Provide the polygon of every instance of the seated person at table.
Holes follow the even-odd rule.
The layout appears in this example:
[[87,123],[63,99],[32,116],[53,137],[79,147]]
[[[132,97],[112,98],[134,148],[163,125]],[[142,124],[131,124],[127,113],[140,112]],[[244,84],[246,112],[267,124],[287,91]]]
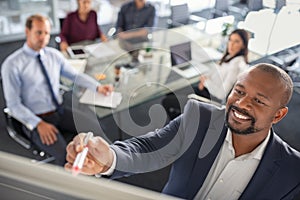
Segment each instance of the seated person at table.
[[[60,82],[60,77],[63,76],[73,81],[77,85],[91,90],[97,92],[105,94],[112,91],[112,87],[108,85],[101,85],[96,80],[85,74],[79,73],[72,67],[58,50],[47,46],[50,38],[50,33],[51,29],[49,19],[40,15],[33,15],[27,18],[25,30],[26,34],[26,42],[22,47],[6,58],[2,65],[1,71],[3,83],[3,89],[7,107],[9,108],[13,116],[20,120],[23,124],[22,128],[28,137],[35,144],[42,150],[55,157],[55,164],[63,166],[65,162],[66,146],[66,141],[63,135],[64,132],[71,133],[72,138],[79,130],[86,131],[101,132],[101,128],[97,119],[91,118],[87,118],[88,115],[80,112],[64,102],[59,90]],[[72,104],[72,101],[67,103]],[[65,137],[70,139],[70,136]]]
[[[248,32],[242,29],[236,29],[229,35],[229,39],[227,43],[227,47],[225,52],[218,65],[217,66],[217,70],[212,71],[212,73],[205,75],[200,76],[200,81],[194,89],[195,94],[210,99],[214,100],[221,103],[225,101],[226,97],[229,93],[235,82],[239,74],[248,68],[248,44],[249,36]],[[181,112],[180,105],[175,95],[171,94],[164,99],[162,103],[166,110],[170,119],[173,119],[178,116]],[[182,96],[184,97],[178,96],[181,98],[180,101],[188,101],[186,95]],[[222,82],[222,87],[219,83]]]
[[[126,40],[133,43],[137,43],[139,41],[147,40],[147,36],[149,32],[149,28],[153,27],[155,23],[155,8],[151,4],[146,2],[146,0],[134,0],[129,2],[122,5],[120,10],[118,14],[118,17],[116,25],[116,29],[117,37],[122,40]],[[125,47],[125,50],[128,50],[132,56],[133,62],[138,62],[138,51],[134,50],[135,47],[130,47]]]
[[91,8],[92,0],[77,0],[78,5],[78,9],[76,11],[69,13],[63,21],[62,29],[60,35],[61,40],[60,47],[60,51],[66,51],[67,47],[72,44],[84,41],[93,41],[99,38],[102,41],[107,41],[105,34],[101,31],[97,23],[97,13]]
[[[184,199],[249,200],[275,199],[288,200],[294,199],[300,191],[300,153],[280,138],[274,131],[272,126],[284,118],[288,111],[288,104],[292,96],[293,88],[293,82],[287,73],[278,67],[270,64],[260,63],[241,73],[227,99],[226,107],[220,108],[213,105],[193,100],[188,102],[182,115],[172,121],[165,127],[146,134],[123,141],[118,141],[111,145],[107,144],[101,137],[94,137],[88,141],[89,153],[81,172],[88,175],[104,173],[112,179],[139,173],[157,170],[172,164],[169,180],[161,192]],[[67,162],[65,169],[71,169],[76,156],[83,148],[83,139],[86,134],[79,134],[67,147]]]
[[201,96],[202,92],[206,93],[202,96],[210,97],[208,90],[209,86],[216,86],[215,82],[220,82],[222,79],[222,87],[218,86],[217,87],[213,87],[214,91],[210,92],[218,99],[224,102],[226,97],[229,93],[233,86],[239,74],[248,68],[248,49],[249,33],[245,30],[241,29],[237,29],[232,31],[229,37],[226,50],[218,65],[217,71],[213,72],[213,74],[200,76],[200,81],[198,85],[199,93]]

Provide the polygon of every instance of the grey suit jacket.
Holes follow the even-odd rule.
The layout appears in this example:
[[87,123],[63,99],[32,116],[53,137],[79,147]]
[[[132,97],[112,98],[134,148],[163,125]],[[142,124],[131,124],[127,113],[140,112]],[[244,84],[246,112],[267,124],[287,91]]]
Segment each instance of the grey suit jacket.
[[[135,173],[143,173],[159,169],[172,163],[172,166],[168,181],[163,191],[163,193],[187,199],[193,199],[201,187],[222,145],[228,129],[224,126],[225,109],[216,107],[209,104],[201,103],[191,99],[186,105],[184,113],[163,128],[139,137],[132,138],[123,142],[116,142],[111,146],[116,153],[117,157],[117,162],[116,169],[111,178],[117,178],[123,176],[128,176]],[[271,136],[261,161],[253,176],[239,199],[268,199],[272,200],[277,199],[292,199],[300,190],[300,153],[293,149],[281,139],[271,130]]]

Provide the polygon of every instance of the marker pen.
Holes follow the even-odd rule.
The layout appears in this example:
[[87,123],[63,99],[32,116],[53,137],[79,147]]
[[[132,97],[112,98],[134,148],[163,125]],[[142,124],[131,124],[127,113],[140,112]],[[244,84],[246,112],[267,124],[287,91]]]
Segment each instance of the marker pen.
[[86,157],[88,152],[88,146],[87,146],[89,139],[91,139],[93,137],[93,133],[92,132],[88,132],[85,138],[84,139],[83,144],[84,142],[84,147],[82,151],[79,153],[77,155],[73,164],[72,170],[72,174],[75,175],[76,175],[80,172],[82,168]]

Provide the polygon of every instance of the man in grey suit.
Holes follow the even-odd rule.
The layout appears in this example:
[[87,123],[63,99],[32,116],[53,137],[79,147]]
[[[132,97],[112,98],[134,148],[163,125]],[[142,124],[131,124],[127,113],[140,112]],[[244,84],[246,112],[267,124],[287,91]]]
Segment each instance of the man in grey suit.
[[[292,95],[293,84],[289,76],[281,69],[272,65],[262,63],[252,67],[240,75],[234,87],[227,100],[226,107],[222,108],[192,100],[187,103],[184,113],[172,121],[165,127],[145,135],[109,145],[101,137],[95,137],[89,140],[89,155],[85,162],[82,172],[90,175],[100,173],[115,178],[136,173],[141,173],[161,168],[172,163],[172,167],[167,184],[163,189],[163,193],[187,199],[288,199],[292,199],[300,190],[300,153],[295,150],[283,141],[272,129],[272,125],[278,123],[288,112],[287,105]],[[65,169],[71,169],[76,155],[82,150],[82,140],[86,134],[80,134],[67,146],[67,162]]]

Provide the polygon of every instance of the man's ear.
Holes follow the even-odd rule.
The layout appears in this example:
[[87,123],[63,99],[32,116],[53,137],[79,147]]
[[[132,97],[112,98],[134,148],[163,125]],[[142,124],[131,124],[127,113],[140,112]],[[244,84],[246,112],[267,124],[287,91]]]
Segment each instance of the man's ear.
[[285,117],[288,112],[288,107],[284,107],[282,108],[281,108],[277,111],[273,120],[273,124],[275,124],[279,122],[279,121]]

